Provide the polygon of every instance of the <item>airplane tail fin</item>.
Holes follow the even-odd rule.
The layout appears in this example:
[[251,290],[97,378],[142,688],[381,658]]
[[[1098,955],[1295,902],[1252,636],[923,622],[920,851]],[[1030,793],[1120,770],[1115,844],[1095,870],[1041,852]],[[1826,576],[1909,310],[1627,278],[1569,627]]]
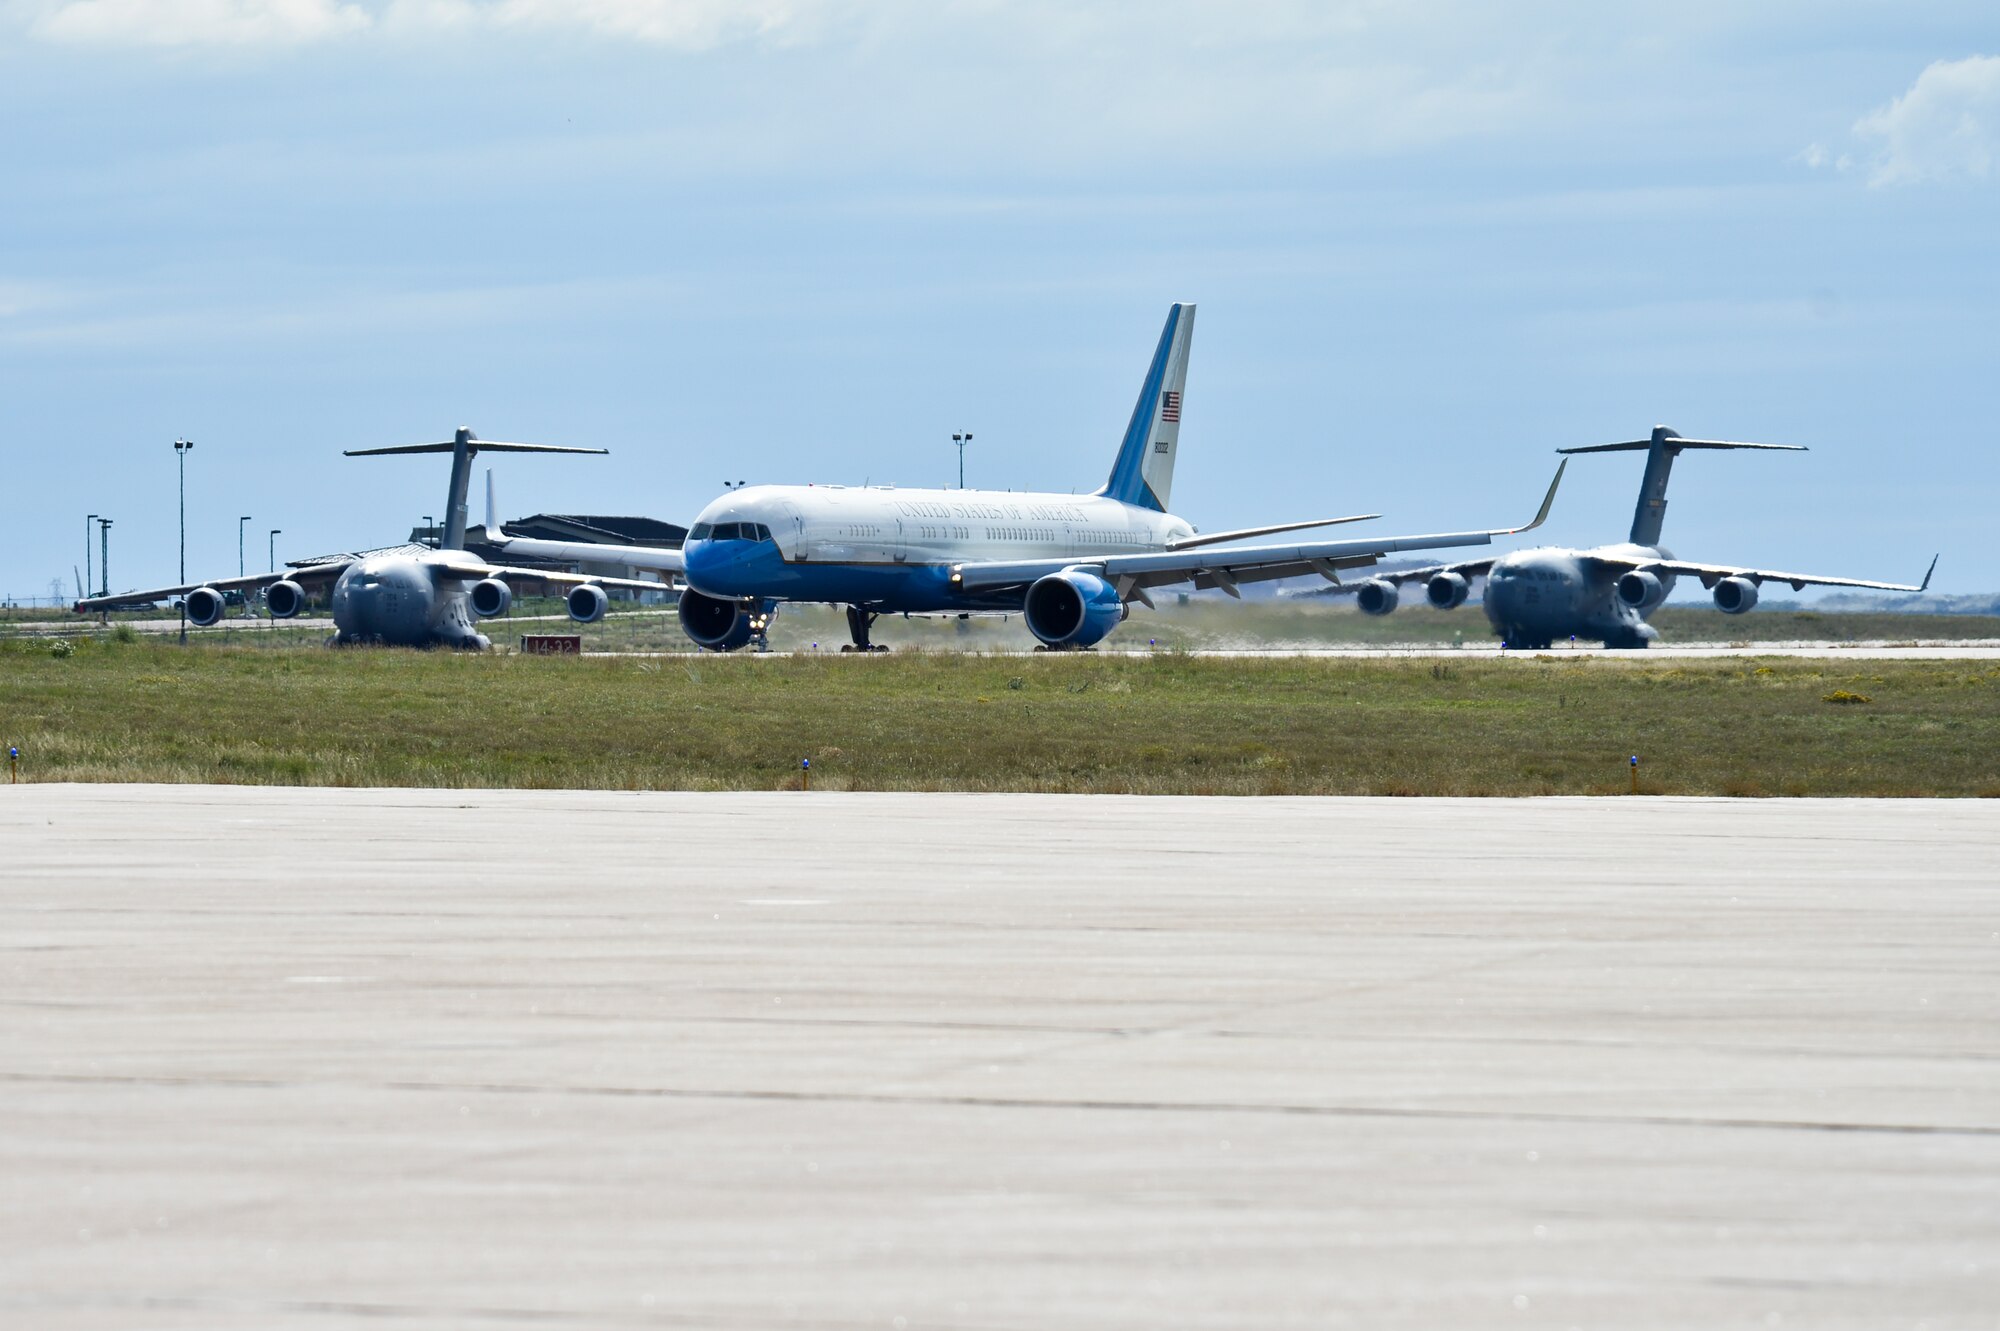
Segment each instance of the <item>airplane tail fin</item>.
[[1194,304],[1176,303],[1171,308],[1108,481],[1096,494],[1163,512],[1168,508],[1195,311]]
[[1663,526],[1668,483],[1674,460],[1680,452],[1689,449],[1746,449],[1784,451],[1808,451],[1802,446],[1684,438],[1669,428],[1656,425],[1649,439],[1556,450],[1563,454],[1577,454],[1645,450],[1648,457],[1629,537],[1631,544],[1657,547]]
[[581,454],[606,454],[609,450],[481,440],[469,429],[460,427],[451,441],[344,451],[346,456],[372,456],[425,453],[451,453],[453,462],[445,510],[446,518],[439,548],[450,550],[463,550],[467,520],[467,501],[472,458],[482,451]]

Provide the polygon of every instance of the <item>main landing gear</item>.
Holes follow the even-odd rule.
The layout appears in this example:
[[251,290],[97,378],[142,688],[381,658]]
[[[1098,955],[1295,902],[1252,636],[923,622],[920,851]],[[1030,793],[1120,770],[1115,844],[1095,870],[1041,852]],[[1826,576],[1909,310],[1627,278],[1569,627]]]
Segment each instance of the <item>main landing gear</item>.
[[853,644],[840,647],[843,652],[888,652],[888,646],[871,644],[870,629],[878,614],[858,606],[848,606],[845,611]]
[[1514,626],[1502,632],[1502,648],[1529,651],[1545,651],[1551,648],[1552,640],[1549,635],[1535,632],[1518,626]]

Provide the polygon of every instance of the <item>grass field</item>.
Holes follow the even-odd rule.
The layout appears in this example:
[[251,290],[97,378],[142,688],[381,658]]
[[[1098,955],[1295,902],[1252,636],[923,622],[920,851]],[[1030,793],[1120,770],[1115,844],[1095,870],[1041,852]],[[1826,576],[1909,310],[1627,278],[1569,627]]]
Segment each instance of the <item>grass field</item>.
[[21,746],[23,780],[615,788],[770,788],[796,785],[808,755],[816,788],[1255,794],[1612,794],[1628,790],[1627,756],[1640,754],[1642,790],[1668,794],[2000,796],[2000,664],[1749,659],[1691,663],[1559,654],[1503,660],[1214,659],[1181,654],[1001,658],[949,652],[648,659],[231,648],[197,651],[141,641],[0,641],[0,741]]

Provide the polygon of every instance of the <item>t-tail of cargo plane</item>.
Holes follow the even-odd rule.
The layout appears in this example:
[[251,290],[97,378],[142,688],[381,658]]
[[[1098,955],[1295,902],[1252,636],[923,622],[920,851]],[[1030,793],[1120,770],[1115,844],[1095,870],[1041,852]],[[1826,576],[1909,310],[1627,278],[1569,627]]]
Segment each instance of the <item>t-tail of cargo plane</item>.
[[1667,502],[1666,493],[1673,464],[1679,453],[1687,449],[1749,449],[1783,451],[1806,451],[1804,446],[1727,441],[1686,439],[1665,426],[1655,426],[1649,439],[1557,450],[1562,454],[1577,454],[1645,450],[1648,456],[1629,537],[1630,544],[1651,547],[1659,544]]

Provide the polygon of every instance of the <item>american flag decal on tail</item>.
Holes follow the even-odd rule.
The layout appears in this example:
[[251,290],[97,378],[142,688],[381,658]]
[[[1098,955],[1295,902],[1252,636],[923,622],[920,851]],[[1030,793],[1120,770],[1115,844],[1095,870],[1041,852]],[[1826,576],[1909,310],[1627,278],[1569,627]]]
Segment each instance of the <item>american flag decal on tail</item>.
[[1163,391],[1161,397],[1161,420],[1165,422],[1179,422],[1180,418],[1182,393],[1172,391]]

